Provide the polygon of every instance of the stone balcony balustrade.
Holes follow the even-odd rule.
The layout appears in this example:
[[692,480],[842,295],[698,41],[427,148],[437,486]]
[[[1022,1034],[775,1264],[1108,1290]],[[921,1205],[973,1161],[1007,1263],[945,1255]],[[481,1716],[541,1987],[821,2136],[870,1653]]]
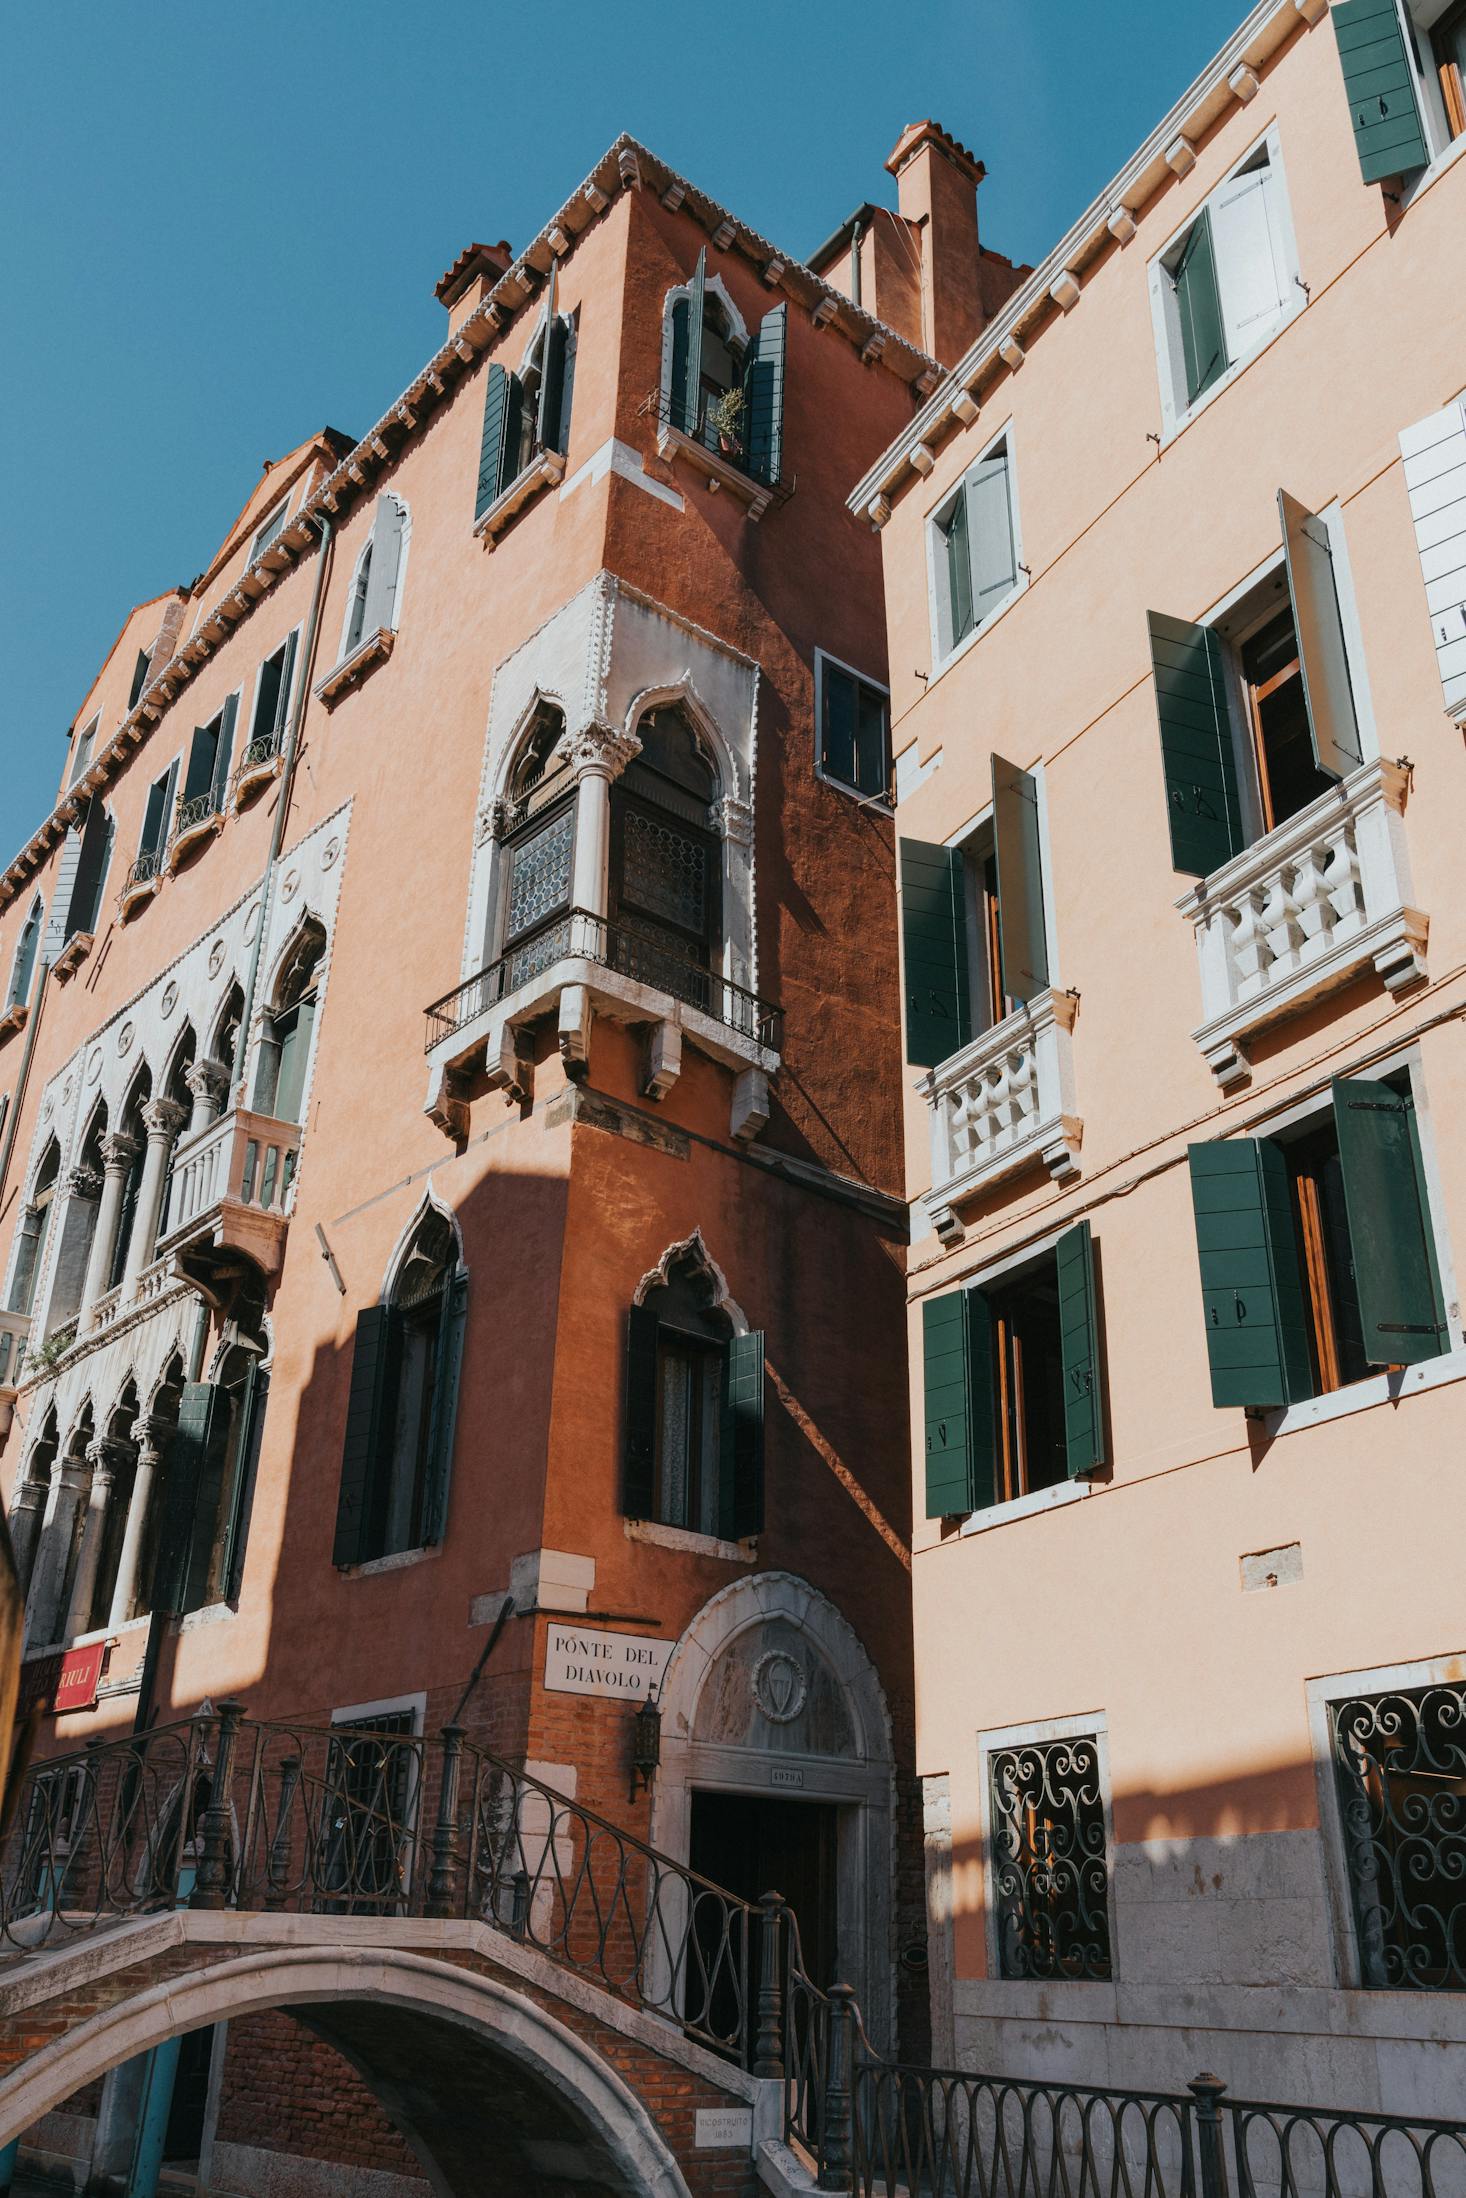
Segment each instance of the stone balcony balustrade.
[[159,1260],[171,1262],[176,1272],[209,1295],[224,1271],[236,1271],[245,1258],[268,1278],[279,1272],[288,1225],[288,1211],[302,1133],[299,1126],[237,1107],[180,1139],[175,1150],[168,1204],[157,1246]]
[[1372,968],[1392,993],[1424,980],[1428,920],[1413,904],[1403,822],[1409,770],[1403,764],[1377,759],[1364,764],[1304,809],[1187,892],[1175,905],[1194,925],[1200,965],[1203,1021],[1193,1034],[1218,1082],[1226,1088],[1249,1074],[1248,1041],[1254,1034]]
[[1027,1002],[928,1073],[918,1088],[930,1106],[932,1186],[924,1201],[938,1234],[946,1238],[960,1232],[955,1207],[988,1184],[1028,1166],[1042,1163],[1054,1180],[1063,1182],[1077,1172],[1082,1126],[1076,1110],[1071,1033],[1077,1001],[1072,994],[1049,989]]

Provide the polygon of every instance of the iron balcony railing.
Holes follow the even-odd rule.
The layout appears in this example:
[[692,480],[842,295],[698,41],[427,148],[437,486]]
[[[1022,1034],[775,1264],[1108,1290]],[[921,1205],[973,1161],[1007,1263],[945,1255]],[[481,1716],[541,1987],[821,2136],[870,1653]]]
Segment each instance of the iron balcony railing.
[[724,415],[715,400],[704,399],[696,426],[687,421],[678,402],[661,390],[650,393],[639,408],[640,416],[653,418],[662,426],[672,428],[756,484],[770,502],[781,505],[793,495],[796,484],[792,476],[774,472],[775,453],[769,442],[752,427],[747,408]]
[[234,774],[236,784],[268,769],[281,752],[281,733],[273,729],[251,740],[244,748]]
[[741,1036],[777,1053],[782,1046],[782,1010],[659,938],[581,910],[571,910],[507,952],[426,1009],[426,1048],[429,1052],[562,961],[582,960],[647,986],[695,1008]]
[[191,797],[179,800],[175,814],[173,837],[175,843],[187,835],[212,822],[220,814],[220,795],[212,787]]
[[163,860],[163,849],[143,851],[137,856],[127,872],[123,889],[124,893],[152,883],[160,877]]

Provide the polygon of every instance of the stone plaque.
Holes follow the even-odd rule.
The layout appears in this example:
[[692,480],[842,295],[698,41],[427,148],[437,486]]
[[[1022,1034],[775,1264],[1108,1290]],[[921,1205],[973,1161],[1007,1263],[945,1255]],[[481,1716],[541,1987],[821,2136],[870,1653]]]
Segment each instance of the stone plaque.
[[802,1768],[776,1764],[770,1768],[770,1784],[775,1787],[792,1788],[802,1788],[804,1784],[804,1772]]
[[639,1700],[658,1690],[674,1645],[673,1641],[602,1630],[594,1630],[555,1624],[548,1628],[544,1683],[549,1690]]
[[733,2148],[752,2148],[752,2109],[748,2107],[728,2107],[724,2108],[698,2108],[695,2118],[695,2149]]

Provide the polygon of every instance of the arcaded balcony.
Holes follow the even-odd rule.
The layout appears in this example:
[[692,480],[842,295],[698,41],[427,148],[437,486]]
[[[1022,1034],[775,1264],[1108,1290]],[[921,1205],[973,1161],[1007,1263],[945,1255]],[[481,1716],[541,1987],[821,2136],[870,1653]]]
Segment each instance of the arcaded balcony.
[[1076,1003],[1073,994],[1050,989],[1037,995],[931,1071],[917,1088],[930,1106],[932,1187],[924,1202],[939,1235],[957,1233],[956,1206],[989,1184],[1029,1166],[1042,1164],[1054,1180],[1063,1181],[1076,1172],[1082,1128],[1076,1109],[1071,1036]]
[[767,1117],[766,1077],[778,1067],[782,1011],[720,973],[627,926],[575,909],[464,982],[428,1008],[426,1049],[430,1072],[428,1111],[448,1129],[459,1127],[462,1085],[475,1072],[510,1092],[527,1086],[516,1034],[552,1011],[557,1013],[560,1050],[575,1069],[586,1060],[592,1013],[647,1028],[645,1091],[651,1098],[664,1096],[680,1071],[682,1041],[739,1072],[741,1093],[735,1096],[734,1134],[753,1135]]
[[281,1263],[301,1136],[301,1126],[239,1108],[180,1139],[175,1150],[167,1211],[157,1244],[159,1261],[169,1260],[194,1285],[211,1293],[220,1275],[246,1258],[267,1278],[275,1276]]
[[20,1381],[30,1329],[29,1314],[0,1310],[0,1434],[8,1429],[13,1412],[15,1394]]
[[1403,815],[1408,789],[1408,768],[1381,758],[1367,763],[1188,892],[1175,904],[1194,924],[1200,963],[1203,1021],[1193,1034],[1214,1074],[1224,1088],[1249,1074],[1248,1044],[1253,1035],[1372,968],[1392,993],[1424,981],[1428,920],[1412,903]]

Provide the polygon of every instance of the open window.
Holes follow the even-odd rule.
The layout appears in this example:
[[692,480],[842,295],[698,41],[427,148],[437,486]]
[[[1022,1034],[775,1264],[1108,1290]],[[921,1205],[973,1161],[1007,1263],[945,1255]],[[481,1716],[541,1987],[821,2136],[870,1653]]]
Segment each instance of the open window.
[[33,900],[22,927],[12,963],[5,1004],[7,1015],[27,1004],[44,921],[45,909],[43,899],[38,894]]
[[87,771],[93,758],[96,737],[100,723],[100,715],[94,716],[76,737],[67,782],[68,786],[75,784]]
[[238,1597],[242,1580],[245,1544],[269,1393],[262,1323],[257,1306],[230,1323],[229,1338],[212,1381],[182,1384],[176,1423],[167,1454],[158,1540],[158,1572],[150,1582],[149,1595],[177,1614]]
[[351,1372],[333,1559],[337,1566],[356,1565],[441,1542],[445,1530],[467,1301],[467,1274],[460,1260],[456,1230],[447,1213],[426,1207],[403,1252],[384,1301],[358,1314]]
[[255,534],[251,549],[249,562],[253,564],[283,531],[288,514],[289,500],[288,496],[279,501],[269,513]]
[[965,1515],[1034,1494],[1094,1472],[1105,1463],[1103,1375],[1098,1339],[1098,1296],[1093,1242],[1087,1220],[1066,1232],[1051,1249],[981,1286],[930,1298],[923,1303],[927,1517]]
[[121,1283],[125,1270],[139,1203],[147,1146],[147,1135],[142,1114],[152,1094],[151,1075],[145,1066],[135,1079],[120,1113],[118,1128],[125,1141],[126,1170],[106,1288],[111,1290]]
[[689,1253],[672,1260],[667,1273],[630,1311],[627,1348],[624,1507],[627,1516],[726,1540],[739,1540],[759,1532],[763,1522],[763,1335],[736,1332],[727,1310],[716,1302],[714,1279],[706,1266]]
[[153,782],[148,791],[138,849],[127,880],[129,887],[151,885],[159,878],[169,837],[181,759],[175,758],[166,771]]
[[1418,173],[1466,134],[1466,0],[1335,0],[1331,12],[1362,178],[1369,184]]
[[146,686],[151,662],[151,652],[143,649],[138,651],[129,691],[128,706],[129,713],[135,708],[141,697]]
[[1347,1386],[1381,1370],[1427,1361],[1451,1349],[1410,1078],[1335,1078],[1329,1108],[1266,1138],[1226,1138],[1188,1148],[1214,1405],[1262,1408],[1297,1403]]
[[665,314],[662,381],[662,415],[672,428],[755,481],[772,488],[784,478],[784,407],[787,343],[787,302],[774,307],[749,335],[720,281],[708,278],[706,247],[701,249],[691,283],[670,295]]
[[[479,470],[475,503],[475,526],[490,527],[490,514],[509,490],[537,467],[544,478],[558,477],[568,445],[577,342],[577,320],[557,312],[557,270],[552,267],[545,303],[529,347],[516,373],[496,361],[487,367]],[[561,462],[540,466],[542,460]]]
[[1250,844],[1247,811],[1255,815],[1263,833],[1275,829],[1332,788],[1365,760],[1361,712],[1346,625],[1339,522],[1308,511],[1285,491],[1278,492],[1284,559],[1261,581],[1206,627],[1151,612],[1149,626],[1173,856],[1176,870],[1206,876]]
[[171,835],[180,844],[222,815],[229,781],[239,703],[238,692],[229,696],[218,713],[194,733]]
[[281,752],[290,709],[299,631],[295,630],[260,664],[248,740],[239,761],[239,777],[265,770]]
[[343,627],[339,664],[345,666],[381,637],[394,633],[399,622],[406,525],[406,509],[394,495],[384,493],[378,497],[372,531],[356,560]]
[[1242,365],[1305,303],[1283,177],[1278,136],[1274,128],[1212,195],[1153,263],[1150,275],[1165,431],[1174,432],[1230,371]]
[[952,493],[939,505],[928,523],[934,618],[934,655],[941,662],[994,615],[1023,584],[1010,441],[1006,432],[984,451]]
[[906,1058],[915,1065],[935,1067],[1051,986],[1051,956],[1046,917],[1041,799],[1038,777],[994,755],[991,760],[993,799],[991,816],[954,847],[903,839],[899,844],[906,1018]]
[[889,800],[891,771],[889,691],[820,650],[815,651],[817,758],[820,774],[835,784],[872,802]]

